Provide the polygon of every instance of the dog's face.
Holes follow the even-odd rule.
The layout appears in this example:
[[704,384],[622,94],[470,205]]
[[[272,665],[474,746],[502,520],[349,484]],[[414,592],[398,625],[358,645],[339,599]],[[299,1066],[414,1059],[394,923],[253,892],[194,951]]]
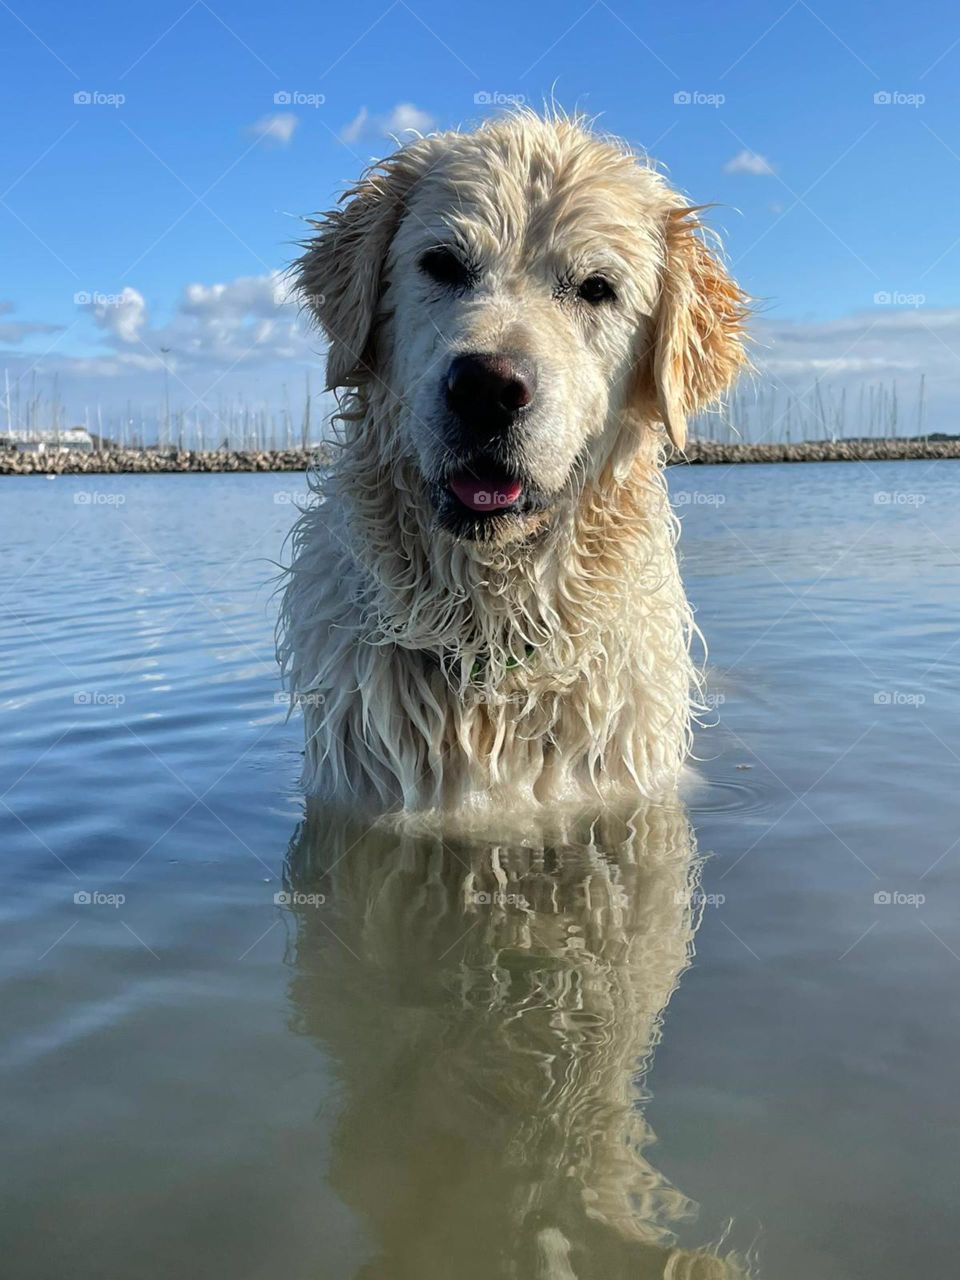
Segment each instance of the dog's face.
[[660,273],[656,231],[633,198],[634,164],[625,175],[592,174],[588,166],[558,159],[539,179],[505,164],[483,136],[460,140],[413,190],[388,259],[391,383],[404,401],[403,426],[442,522],[457,533],[516,532],[540,520],[575,487],[623,415],[638,354],[649,348]]
[[399,152],[357,188],[345,208],[329,217],[300,263],[300,284],[330,338],[329,385],[375,383],[395,400],[395,447],[415,464],[442,527],[462,538],[524,538],[575,499],[585,476],[637,443],[649,420],[664,420],[676,444],[683,444],[686,415],[724,387],[741,361],[742,296],[685,217],[688,210],[654,170],[568,121],[545,121],[523,113],[467,135],[449,134],[419,140]]

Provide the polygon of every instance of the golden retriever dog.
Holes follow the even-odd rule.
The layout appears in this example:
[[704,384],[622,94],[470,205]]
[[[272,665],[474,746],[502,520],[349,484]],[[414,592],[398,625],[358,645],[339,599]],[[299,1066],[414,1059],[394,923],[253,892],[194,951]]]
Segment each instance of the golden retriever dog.
[[694,622],[681,585],[663,467],[668,441],[682,451],[688,418],[720,395],[744,363],[745,298],[705,239],[696,210],[623,144],[592,134],[582,121],[522,112],[486,123],[476,131],[420,137],[370,169],[335,210],[321,218],[295,267],[295,283],[327,338],[327,385],[339,393],[337,457],[319,482],[320,498],[299,520],[281,614],[279,651],[290,689],[306,718],[306,785],[313,794],[388,808],[508,808],[657,794],[675,782],[688,748],[695,674],[689,651]]

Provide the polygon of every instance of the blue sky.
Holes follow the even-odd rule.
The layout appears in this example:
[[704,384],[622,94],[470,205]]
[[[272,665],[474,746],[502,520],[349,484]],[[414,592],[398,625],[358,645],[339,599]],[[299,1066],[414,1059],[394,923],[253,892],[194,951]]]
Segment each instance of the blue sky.
[[58,379],[72,419],[88,404],[160,403],[164,359],[172,365],[171,399],[185,407],[239,394],[277,398],[284,381],[299,389],[318,343],[299,328],[291,308],[276,308],[270,274],[289,260],[302,216],[325,207],[369,159],[392,148],[388,133],[411,123],[425,129],[469,125],[510,97],[537,106],[547,99],[600,116],[600,126],[650,150],[695,202],[711,202],[736,275],[762,303],[757,361],[771,382],[801,395],[816,375],[841,386],[896,378],[906,399],[925,372],[932,425],[956,430],[950,414],[960,382],[960,12],[945,3],[780,3],[645,5],[584,0],[457,6],[435,0],[363,0],[350,4],[164,2],[24,5],[0,4],[5,142],[0,169],[3,278],[0,282],[0,352],[12,378]]

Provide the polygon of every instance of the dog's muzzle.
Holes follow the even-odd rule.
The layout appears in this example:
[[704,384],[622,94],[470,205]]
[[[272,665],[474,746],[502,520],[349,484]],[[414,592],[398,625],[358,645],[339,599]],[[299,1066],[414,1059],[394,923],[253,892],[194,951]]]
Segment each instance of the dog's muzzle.
[[441,387],[447,413],[444,434],[448,450],[448,468],[436,496],[445,522],[461,532],[475,531],[491,517],[522,514],[530,503],[530,486],[522,474],[519,434],[524,418],[535,402],[536,370],[531,362],[515,352],[494,353],[464,353],[453,358]]

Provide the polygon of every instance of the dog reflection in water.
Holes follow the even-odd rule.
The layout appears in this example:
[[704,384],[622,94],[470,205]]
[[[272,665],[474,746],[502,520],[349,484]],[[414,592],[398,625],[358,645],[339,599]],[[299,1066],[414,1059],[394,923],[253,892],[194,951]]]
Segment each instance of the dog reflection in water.
[[365,827],[313,810],[292,842],[286,873],[296,922],[291,991],[297,1028],[317,1040],[339,1065],[344,1101],[334,1140],[332,1181],[373,1230],[376,1256],[359,1274],[365,1280],[648,1280],[714,1280],[746,1274],[736,1257],[678,1247],[674,1237],[696,1208],[645,1158],[654,1136],[642,1113],[643,1085],[669,999],[690,959],[697,919],[697,861],[687,817],[678,803],[590,819],[540,819],[536,831],[505,833],[500,844],[435,828]]

